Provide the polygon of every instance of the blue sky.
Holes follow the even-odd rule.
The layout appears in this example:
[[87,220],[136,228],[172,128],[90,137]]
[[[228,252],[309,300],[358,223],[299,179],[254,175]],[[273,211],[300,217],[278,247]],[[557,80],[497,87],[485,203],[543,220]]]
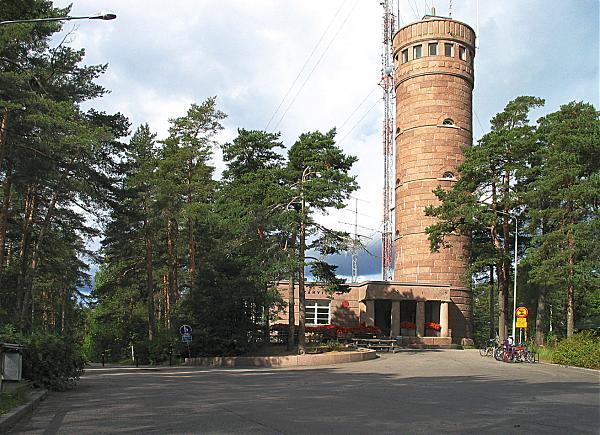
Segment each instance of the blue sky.
[[[301,132],[338,127],[339,143],[347,153],[359,156],[354,172],[360,185],[358,209],[361,232],[373,238],[364,240],[371,252],[378,256],[380,250],[377,231],[381,229],[382,167],[380,129],[382,116],[381,93],[379,89],[382,9],[377,0],[251,0],[180,0],[168,2],[153,0],[81,0],[73,3],[73,15],[86,15],[102,10],[113,11],[118,17],[114,22],[84,21],[64,25],[71,45],[86,48],[86,64],[109,63],[109,70],[100,82],[112,92],[93,106],[111,112],[120,111],[131,119],[134,128],[145,121],[161,136],[166,135],[169,118],[181,116],[190,104],[217,95],[220,108],[228,114],[220,141],[234,138],[237,128],[264,129],[289,89],[289,94],[269,127],[281,132],[286,145],[291,145]],[[453,1],[452,17],[479,29],[479,45],[475,60],[474,119],[474,141],[488,130],[490,117],[503,109],[508,101],[520,95],[535,95],[546,99],[545,107],[534,112],[533,120],[573,100],[584,100],[600,107],[599,84],[599,0],[480,0],[478,21],[476,0]],[[448,16],[450,0],[401,0],[400,5],[400,25],[419,19],[434,4],[438,15]],[[379,259],[363,253],[359,261],[359,274],[363,279],[380,277]],[[353,211],[345,210],[320,218],[324,223],[352,231]],[[342,274],[350,272],[350,256],[337,257]],[[215,164],[221,168],[219,153],[215,150]],[[65,6],[72,2],[60,0],[54,5]],[[303,65],[314,49],[314,53],[303,70]]]

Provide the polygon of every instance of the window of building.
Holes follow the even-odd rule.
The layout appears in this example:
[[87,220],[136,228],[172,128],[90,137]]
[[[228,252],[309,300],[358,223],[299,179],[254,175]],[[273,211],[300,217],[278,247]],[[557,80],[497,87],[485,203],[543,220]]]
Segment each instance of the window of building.
[[463,46],[459,46],[459,58],[464,61],[466,61],[466,56],[467,58],[466,52],[466,48]]
[[400,318],[401,322],[409,322],[416,323],[416,300],[404,300],[400,302]]
[[408,62],[408,49],[404,49],[406,50],[403,50],[401,54],[402,54],[402,63],[404,63]]
[[448,126],[452,126],[455,125],[453,120],[450,118],[446,118],[442,123],[442,125]]
[[421,45],[417,45],[413,47],[413,59],[417,59],[422,57],[422,47]]
[[429,56],[436,56],[438,53],[438,46],[437,42],[435,43],[429,43],[428,46],[428,52]]
[[306,300],[306,325],[325,325],[330,323],[330,300]]
[[454,174],[450,171],[446,171],[445,173],[444,171],[442,178],[445,179],[450,179],[450,180],[454,179]]
[[444,43],[445,56],[449,57],[453,57],[454,54],[453,51],[454,44],[450,43]]

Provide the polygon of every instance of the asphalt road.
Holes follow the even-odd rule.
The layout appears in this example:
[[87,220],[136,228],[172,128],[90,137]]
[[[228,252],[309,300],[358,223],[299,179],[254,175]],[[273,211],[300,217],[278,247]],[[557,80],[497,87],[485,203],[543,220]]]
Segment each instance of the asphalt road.
[[598,433],[600,426],[600,372],[540,364],[508,364],[480,357],[477,351],[444,351],[390,353],[377,360],[342,365],[287,369],[206,369],[196,368],[126,369],[120,368],[88,370],[75,390],[50,394],[30,418],[22,422],[14,429],[14,433],[71,434],[100,433],[307,433],[311,434],[434,433],[559,433],[565,435],[583,433]]

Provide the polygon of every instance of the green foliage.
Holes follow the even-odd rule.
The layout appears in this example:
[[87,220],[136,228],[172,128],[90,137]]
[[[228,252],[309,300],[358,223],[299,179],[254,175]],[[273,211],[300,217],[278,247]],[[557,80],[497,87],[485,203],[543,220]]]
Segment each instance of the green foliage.
[[0,340],[19,344],[24,346],[23,359],[23,377],[32,380],[35,385],[58,391],[62,391],[74,386],[79,377],[83,372],[85,361],[82,349],[79,343],[71,338],[45,332],[34,332],[30,334],[17,333],[11,326],[4,326],[0,331]]
[[563,340],[559,342],[554,351],[552,357],[552,363],[567,365],[596,369],[600,369],[600,336],[589,331],[576,333],[571,337]]
[[[489,309],[490,291],[490,284],[478,284],[473,287],[473,339],[476,345],[479,346],[486,344],[489,339],[495,337],[490,337],[490,322],[494,325],[495,319],[491,318]],[[493,287],[491,291],[495,291]]]
[[0,416],[10,411],[18,406],[22,405],[27,402],[27,391],[21,389],[16,390],[18,391],[4,391],[0,392]]

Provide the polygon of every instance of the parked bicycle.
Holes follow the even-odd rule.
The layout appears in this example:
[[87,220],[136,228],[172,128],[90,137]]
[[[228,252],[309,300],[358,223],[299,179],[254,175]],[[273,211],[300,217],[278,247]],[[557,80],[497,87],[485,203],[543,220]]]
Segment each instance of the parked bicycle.
[[479,352],[482,357],[490,357],[494,355],[496,350],[500,345],[498,339],[491,339],[479,349]]
[[503,342],[502,346],[498,347],[494,352],[494,356],[496,360],[509,363],[524,362],[533,363],[539,361],[536,356],[536,353],[527,349],[526,345],[521,343],[514,346],[508,339]]

